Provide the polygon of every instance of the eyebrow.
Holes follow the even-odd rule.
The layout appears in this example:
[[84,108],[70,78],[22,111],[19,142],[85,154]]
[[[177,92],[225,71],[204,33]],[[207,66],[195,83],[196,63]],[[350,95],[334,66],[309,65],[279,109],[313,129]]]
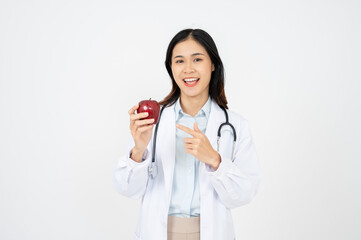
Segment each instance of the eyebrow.
[[[190,56],[193,56],[191,57],[199,55],[205,55],[201,53],[194,53]],[[184,57],[182,55],[178,55],[173,58],[179,58]]]

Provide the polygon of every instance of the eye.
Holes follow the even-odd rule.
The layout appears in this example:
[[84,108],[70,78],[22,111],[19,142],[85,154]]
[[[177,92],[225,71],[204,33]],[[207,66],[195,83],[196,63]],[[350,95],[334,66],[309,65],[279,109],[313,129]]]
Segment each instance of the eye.
[[194,61],[197,62],[202,61],[202,59],[200,58],[195,58]]
[[184,61],[182,60],[178,60],[174,63],[182,63]]

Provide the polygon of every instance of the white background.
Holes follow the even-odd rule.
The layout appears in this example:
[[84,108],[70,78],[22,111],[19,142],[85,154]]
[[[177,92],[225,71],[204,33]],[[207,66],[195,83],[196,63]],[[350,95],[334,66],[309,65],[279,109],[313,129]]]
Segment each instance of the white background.
[[230,109],[244,116],[249,122],[263,172],[263,179],[259,193],[251,204],[232,210],[237,238],[250,240],[361,239],[361,175],[360,128],[361,118],[361,2],[357,0],[255,1],[228,1],[126,2],[112,0],[94,1],[67,0],[63,1],[20,1],[0,0],[0,240],[59,240],[68,239],[107,240],[132,239],[138,217],[140,202],[126,198],[116,193],[111,184],[111,175],[119,157],[125,153],[126,137],[129,125],[128,110],[140,100],[151,98],[161,100],[169,93],[171,84],[164,65],[166,49],[171,38],[183,28],[202,28],[211,34],[217,45],[225,66],[226,76],[226,92]]

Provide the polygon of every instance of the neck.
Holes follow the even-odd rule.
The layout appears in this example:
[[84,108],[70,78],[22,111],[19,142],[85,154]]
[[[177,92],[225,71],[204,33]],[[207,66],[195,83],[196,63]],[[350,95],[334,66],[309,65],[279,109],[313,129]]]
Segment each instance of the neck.
[[183,111],[193,117],[196,115],[205,104],[207,101],[209,96],[208,94],[203,96],[189,97],[181,94],[180,99],[180,104]]

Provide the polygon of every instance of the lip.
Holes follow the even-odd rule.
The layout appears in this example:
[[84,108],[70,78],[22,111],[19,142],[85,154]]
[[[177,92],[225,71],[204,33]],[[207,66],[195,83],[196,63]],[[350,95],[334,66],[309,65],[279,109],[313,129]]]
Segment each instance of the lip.
[[[197,85],[200,79],[201,78],[193,77],[186,77],[188,78],[184,78],[183,81],[185,85],[185,86],[189,87],[193,87]],[[196,81],[191,84],[190,84],[185,81],[187,79],[198,79]]]
[[183,81],[187,79],[195,79],[193,78],[201,79],[198,77],[187,77],[182,79]]

